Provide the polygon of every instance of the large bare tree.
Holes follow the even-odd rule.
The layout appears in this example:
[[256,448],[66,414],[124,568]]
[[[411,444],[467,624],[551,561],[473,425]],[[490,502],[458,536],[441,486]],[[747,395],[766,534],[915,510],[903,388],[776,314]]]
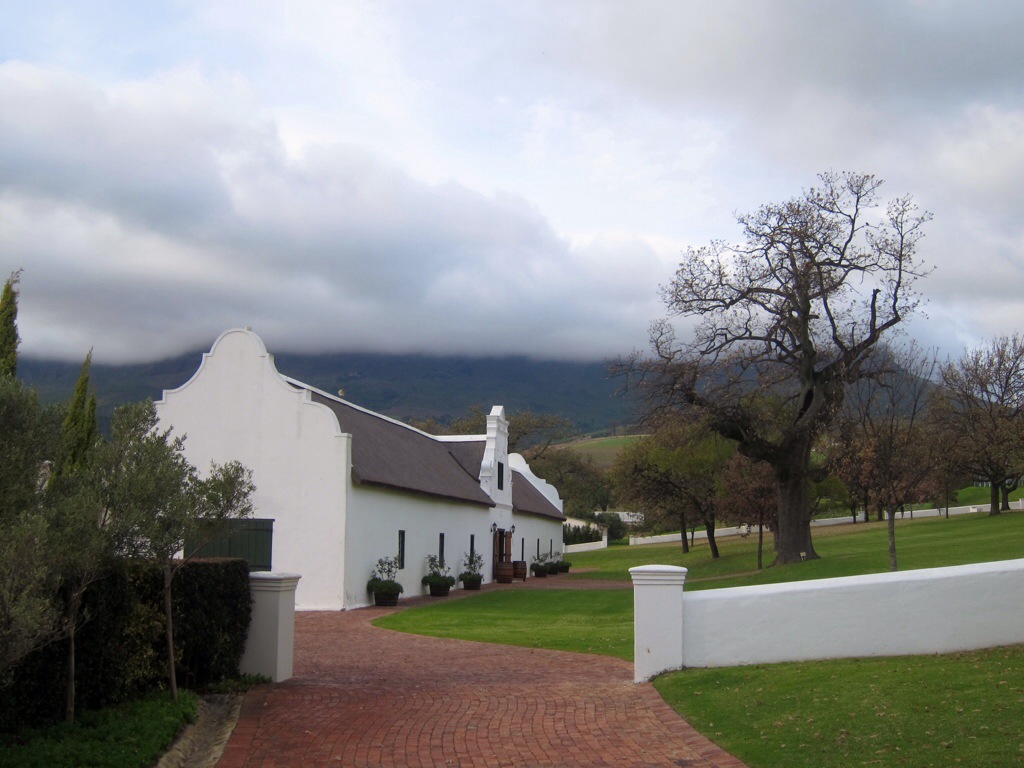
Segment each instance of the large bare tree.
[[967,351],[960,359],[944,364],[941,368],[942,390],[935,408],[942,426],[943,441],[954,464],[962,471],[991,484],[990,515],[998,514],[1000,509],[1000,491],[1008,485],[1015,486],[1024,471],[1024,338],[1019,333],[998,338],[978,348]]
[[732,245],[720,241],[688,250],[675,276],[662,292],[670,317],[695,317],[697,322],[691,341],[679,343],[669,318],[652,328],[653,356],[633,355],[624,368],[643,384],[652,409],[698,408],[713,431],[736,441],[745,456],[771,465],[779,491],[777,563],[787,563],[816,557],[811,539],[808,491],[813,443],[843,401],[847,385],[864,375],[862,365],[874,346],[918,306],[912,283],[925,272],[916,261],[917,246],[929,214],[919,212],[910,197],[898,197],[883,205],[879,198],[880,180],[868,174],[822,173],[819,185],[788,201],[763,206],[755,212],[738,216],[744,242]]

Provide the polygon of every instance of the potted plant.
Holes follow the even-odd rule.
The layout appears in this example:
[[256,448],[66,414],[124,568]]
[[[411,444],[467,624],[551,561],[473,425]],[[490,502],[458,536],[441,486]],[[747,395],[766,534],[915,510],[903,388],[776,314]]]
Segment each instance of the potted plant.
[[548,575],[547,562],[547,554],[539,555],[530,566],[530,570],[533,576],[543,578]]
[[480,590],[483,577],[481,571],[484,561],[482,556],[477,551],[464,555],[463,563],[464,565],[464,571],[459,575],[459,579],[463,584],[464,588],[468,590]]
[[367,584],[367,591],[373,594],[375,605],[380,606],[396,606],[400,595],[404,590],[403,586],[395,580],[398,570],[398,557],[394,558],[382,558],[378,560],[376,565]]
[[551,559],[546,563],[548,575],[555,575],[559,573],[560,567],[560,561],[556,559]]
[[431,596],[436,597],[448,596],[451,588],[456,582],[455,578],[450,575],[450,570],[444,563],[443,559],[437,555],[428,555],[426,559],[428,572],[421,580],[422,584],[429,587]]
[[568,573],[572,564],[571,562],[563,559],[563,560],[559,561],[559,573]]

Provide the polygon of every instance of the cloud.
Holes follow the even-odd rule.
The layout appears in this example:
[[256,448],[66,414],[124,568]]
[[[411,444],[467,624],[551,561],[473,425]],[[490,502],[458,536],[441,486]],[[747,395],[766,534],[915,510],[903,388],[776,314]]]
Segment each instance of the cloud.
[[114,3],[99,10],[43,0],[17,9],[0,32],[0,48],[13,57],[0,63],[0,270],[26,267],[21,319],[25,353],[78,358],[93,345],[100,360],[151,358],[206,345],[227,325],[252,324],[274,349],[495,352],[602,358],[645,344],[647,323],[663,312],[657,295],[685,247],[740,236],[732,214],[798,195],[821,170],[861,170],[888,179],[885,195],[909,193],[935,214],[920,253],[937,271],[920,285],[930,316],[909,326],[922,336],[958,345],[1021,326],[1024,180],[1024,64],[1016,37],[1024,6],[903,0],[843,4],[788,0],[767,4],[667,0],[480,3],[426,0],[218,0],[159,6]]
[[[153,358],[205,345],[226,325],[251,324],[285,349],[462,352],[600,358],[628,345],[654,310],[659,261],[637,238],[625,238],[613,259],[604,239],[575,244],[555,233],[539,210],[513,194],[484,195],[455,182],[425,184],[364,147],[342,144],[308,146],[297,158],[286,152],[273,124],[255,114],[243,88],[207,82],[194,69],[107,88],[65,73],[17,63],[0,66],[0,244],[12,267],[25,266],[22,325],[28,352],[74,358],[95,345],[97,359]],[[600,307],[609,298],[624,304],[624,314]],[[642,316],[630,316],[628,305],[644,305]]]

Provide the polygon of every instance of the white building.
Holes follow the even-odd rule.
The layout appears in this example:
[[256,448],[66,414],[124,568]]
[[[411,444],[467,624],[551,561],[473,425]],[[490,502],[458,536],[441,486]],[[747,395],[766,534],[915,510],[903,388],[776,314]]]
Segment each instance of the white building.
[[425,556],[440,553],[457,576],[464,555],[472,549],[484,556],[484,581],[492,581],[496,561],[531,560],[541,553],[558,555],[562,549],[562,504],[554,487],[533,475],[522,456],[507,453],[508,430],[503,407],[495,405],[487,419],[487,435],[436,437],[280,374],[260,338],[247,328],[223,332],[190,380],[177,389],[165,391],[156,408],[162,425],[187,436],[184,453],[201,472],[213,462],[240,461],[254,472],[256,517],[273,519],[273,570],[302,574],[296,597],[296,608],[329,610],[362,606],[372,602],[365,585],[378,558],[399,556],[404,566],[398,576],[406,597],[424,594]]

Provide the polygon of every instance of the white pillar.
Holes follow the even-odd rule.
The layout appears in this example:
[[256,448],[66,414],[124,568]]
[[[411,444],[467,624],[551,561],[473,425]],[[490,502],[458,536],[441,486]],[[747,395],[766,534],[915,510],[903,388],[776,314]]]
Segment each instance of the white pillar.
[[645,682],[661,672],[682,668],[683,594],[687,568],[664,565],[646,565],[629,569],[634,588],[634,682]]
[[292,678],[293,669],[295,592],[300,576],[296,574],[267,572],[251,572],[250,577],[250,587],[253,601],[251,621],[244,654],[240,664],[240,671],[244,674],[261,674],[270,677],[274,683]]

